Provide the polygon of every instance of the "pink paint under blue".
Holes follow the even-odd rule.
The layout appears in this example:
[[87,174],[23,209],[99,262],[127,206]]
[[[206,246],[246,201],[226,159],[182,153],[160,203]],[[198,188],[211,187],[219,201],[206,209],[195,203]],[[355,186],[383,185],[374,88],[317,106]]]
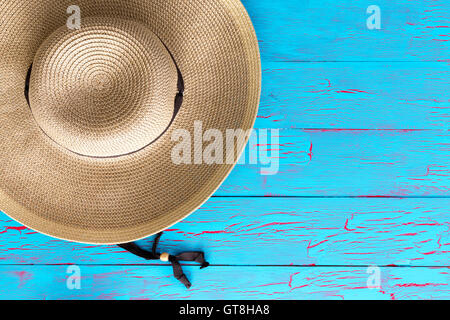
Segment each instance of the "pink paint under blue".
[[[193,267],[185,267],[195,287],[188,291],[170,275],[170,267],[157,263],[149,265],[114,246],[94,246],[70,243],[43,236],[16,223],[5,215],[0,215],[0,298],[64,299],[348,299],[437,299],[450,297],[450,191],[449,122],[450,96],[448,88],[450,75],[449,58],[450,3],[446,0],[408,1],[378,0],[382,15],[382,30],[368,30],[366,26],[366,9],[374,1],[294,0],[244,0],[260,40],[264,82],[260,111],[256,124],[257,128],[280,128],[280,143],[263,147],[279,153],[280,173],[274,176],[261,176],[259,166],[239,165],[213,198],[195,214],[167,231],[161,243],[161,249],[172,252],[195,249],[204,250],[214,266],[201,271]],[[67,265],[81,265],[82,290],[67,290]],[[367,288],[367,268],[375,264],[381,269],[381,286],[375,290]],[[141,245],[152,245],[150,238]]]

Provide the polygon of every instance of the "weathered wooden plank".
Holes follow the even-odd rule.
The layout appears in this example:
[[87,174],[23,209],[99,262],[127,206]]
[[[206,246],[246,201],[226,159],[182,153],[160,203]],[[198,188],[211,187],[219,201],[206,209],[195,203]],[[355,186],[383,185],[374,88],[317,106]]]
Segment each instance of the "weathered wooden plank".
[[[450,51],[449,40],[450,3],[446,0],[406,1],[380,0],[376,1],[364,0],[286,0],[274,2],[270,0],[243,0],[245,5],[254,23],[260,42],[263,60],[268,61],[401,61],[448,60]],[[366,11],[370,5],[378,5],[381,11],[381,30],[370,30],[367,26],[367,20],[370,16]]]
[[[450,135],[448,131],[394,130],[357,130],[335,129],[301,130],[280,130],[279,141],[275,139],[251,143],[249,147],[261,151],[268,150],[270,164],[262,164],[260,160],[257,165],[238,165],[216,195],[221,196],[386,196],[450,196],[449,157]],[[263,175],[275,172],[275,175]]]
[[370,289],[368,281],[368,269],[364,267],[309,267],[305,268],[291,267],[212,267],[201,271],[193,267],[185,267],[185,271],[195,285],[191,290],[187,290],[170,275],[171,267],[131,266],[81,266],[81,290],[68,290],[67,285],[68,274],[66,266],[0,266],[0,276],[3,288],[0,292],[0,299],[102,299],[106,300],[139,299],[164,300],[175,299],[250,299],[254,300],[277,299],[380,299],[384,300],[407,299],[446,299],[450,297],[449,277],[450,268],[380,268],[380,288]]
[[446,62],[387,63],[290,63],[268,62],[263,65],[263,88],[259,116],[256,123],[256,128],[303,128],[392,129],[447,129],[450,124],[450,68]]
[[[315,198],[307,199],[255,198],[220,199],[215,197],[194,214],[165,233],[160,246],[160,250],[174,253],[186,250],[204,250],[211,263],[218,265],[393,265],[431,266],[450,265],[450,239],[448,215],[450,199],[403,199],[355,198],[351,199]],[[71,243],[50,238],[22,227],[3,215],[0,224],[0,264],[139,264],[148,263],[114,246],[95,246]],[[150,248],[152,238],[139,243]]]
[[[276,134],[277,139],[261,139],[250,144],[245,155],[247,159],[246,164],[238,165],[218,191],[216,196],[450,196],[450,178],[449,157],[450,135],[448,131],[394,130],[355,130],[335,129],[303,130],[285,129]],[[248,160],[249,149],[268,154],[268,164],[263,163],[264,157],[258,157],[256,164],[251,164]]]

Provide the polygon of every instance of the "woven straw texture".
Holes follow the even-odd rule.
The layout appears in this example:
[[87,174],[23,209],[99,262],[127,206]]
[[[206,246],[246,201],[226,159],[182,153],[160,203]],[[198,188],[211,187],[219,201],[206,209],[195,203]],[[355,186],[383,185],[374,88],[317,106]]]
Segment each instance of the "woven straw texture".
[[[202,121],[204,130],[251,129],[256,117],[260,97],[261,75],[258,43],[250,19],[239,0],[95,0],[60,1],[48,0],[1,0],[0,5],[0,201],[0,210],[34,230],[62,239],[93,244],[117,244],[138,240],[164,230],[186,217],[204,203],[217,189],[232,169],[234,165],[175,165],[171,159],[172,150],[177,143],[171,140],[173,130],[186,129],[194,136],[194,121]],[[74,4],[81,8],[81,30],[69,30],[66,26],[68,7]],[[173,119],[179,67],[185,87],[182,107]],[[24,94],[27,73],[33,65],[29,85],[29,104]],[[242,152],[243,146],[239,146],[237,156]]]

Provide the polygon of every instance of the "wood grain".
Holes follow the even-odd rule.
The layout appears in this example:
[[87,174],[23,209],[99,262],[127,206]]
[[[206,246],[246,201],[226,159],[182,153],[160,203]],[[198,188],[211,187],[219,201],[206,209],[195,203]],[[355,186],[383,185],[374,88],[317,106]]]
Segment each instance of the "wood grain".
[[[187,250],[204,250],[212,265],[354,265],[449,266],[450,240],[448,213],[450,199],[368,199],[362,198],[346,199],[322,198],[300,199],[262,198],[238,198],[224,199],[214,198],[192,216],[165,232],[159,249],[164,252],[176,253]],[[141,264],[146,262],[114,246],[93,246],[60,241],[31,231],[3,216],[0,225],[0,264]],[[139,243],[149,249],[152,243],[152,238]]]
[[450,136],[448,131],[383,130],[357,130],[335,129],[301,130],[280,130],[279,141],[269,139],[258,144],[252,143],[248,149],[267,150],[275,164],[279,162],[278,174],[268,176],[264,174],[273,172],[268,165],[259,163],[255,165],[238,165],[216,194],[218,196],[449,196],[450,187],[449,170],[450,160],[449,156]]
[[184,299],[240,299],[244,300],[285,299],[375,299],[385,300],[406,299],[444,299],[449,297],[449,268],[380,268],[381,288],[371,289],[367,288],[367,268],[355,267],[308,267],[304,268],[294,267],[213,267],[203,270],[193,267],[185,267],[184,271],[196,285],[190,290],[186,290],[171,274],[171,267],[133,266],[81,266],[81,290],[68,290],[66,284],[68,275],[66,266],[0,266],[0,276],[3,288],[9,288],[9,290],[0,290],[0,299],[8,298],[21,299],[98,299],[147,299],[151,300]]
[[[375,2],[371,0],[286,0],[274,2],[270,0],[243,0],[244,4],[252,17],[260,43],[263,61],[363,61],[448,61],[450,49],[448,35],[450,16],[450,4],[447,0],[405,1],[379,0]],[[381,30],[368,30],[366,22],[369,15],[365,12],[369,6],[376,4],[381,8]]]
[[447,62],[420,62],[412,63],[392,62],[374,63],[376,62],[358,63],[341,62],[335,63],[292,63],[268,62],[263,64],[263,86],[261,103],[256,128],[289,128],[312,129],[323,128],[370,129],[445,129],[449,128],[450,98],[450,68]]

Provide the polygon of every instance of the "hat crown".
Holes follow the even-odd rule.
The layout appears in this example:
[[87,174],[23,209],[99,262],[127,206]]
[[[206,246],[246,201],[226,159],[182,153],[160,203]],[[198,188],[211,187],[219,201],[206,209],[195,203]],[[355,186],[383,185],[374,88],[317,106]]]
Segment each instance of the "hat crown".
[[178,74],[176,65],[167,49],[157,36],[146,27],[136,22],[120,19],[86,18],[80,30],[70,30],[65,26],[58,29],[42,44],[35,57],[30,80],[30,105],[33,115],[41,129],[54,141],[68,150],[81,155],[93,157],[115,157],[135,152],[149,145],[160,137],[170,124],[174,114],[174,100],[177,93]]

